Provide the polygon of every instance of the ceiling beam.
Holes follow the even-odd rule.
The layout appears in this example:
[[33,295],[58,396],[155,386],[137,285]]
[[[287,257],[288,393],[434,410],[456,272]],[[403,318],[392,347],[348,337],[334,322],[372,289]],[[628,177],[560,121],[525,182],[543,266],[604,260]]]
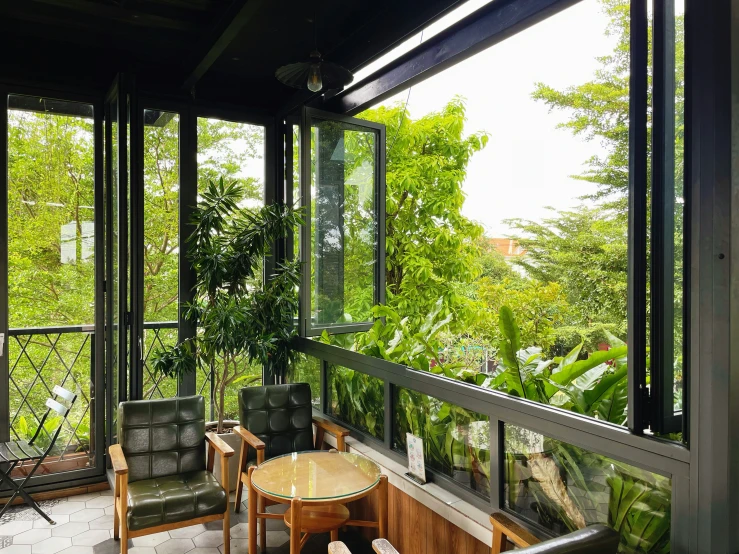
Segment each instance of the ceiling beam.
[[322,108],[330,111],[353,115],[397,93],[442,71],[572,5],[582,0],[495,0],[383,67],[354,86],[326,100]]
[[215,26],[209,36],[198,51],[197,61],[192,71],[183,82],[182,89],[189,92],[194,86],[211,67],[264,3],[264,0],[234,0]]

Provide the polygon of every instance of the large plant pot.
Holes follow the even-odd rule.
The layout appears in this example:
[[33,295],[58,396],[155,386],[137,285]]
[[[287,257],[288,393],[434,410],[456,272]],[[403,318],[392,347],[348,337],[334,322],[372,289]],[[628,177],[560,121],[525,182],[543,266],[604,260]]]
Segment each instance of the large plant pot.
[[[234,450],[234,455],[228,459],[229,483],[229,492],[235,492],[239,479],[239,458],[241,446],[241,439],[239,435],[230,431],[234,427],[240,423],[234,420],[228,420],[224,422],[224,426],[228,431],[217,435]],[[214,474],[221,483],[222,468],[220,456],[216,450],[216,455],[214,465]],[[208,422],[206,425],[206,431],[214,431],[217,427],[217,422]]]

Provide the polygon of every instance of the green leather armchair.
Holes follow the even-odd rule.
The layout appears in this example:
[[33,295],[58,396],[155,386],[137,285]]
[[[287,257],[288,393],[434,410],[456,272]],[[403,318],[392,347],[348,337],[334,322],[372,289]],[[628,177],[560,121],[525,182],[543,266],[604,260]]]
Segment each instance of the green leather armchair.
[[[241,436],[242,441],[239,466],[240,474],[236,498],[235,511],[239,512],[244,484],[248,485],[248,468],[273,457],[293,452],[321,449],[323,445],[323,439],[326,432],[336,437],[336,448],[341,451],[345,451],[345,437],[349,435],[349,431],[322,418],[312,416],[312,410],[310,385],[306,383],[293,383],[289,384],[242,388],[238,393],[240,424],[233,429]],[[266,521],[260,518],[261,549],[265,548],[264,542]],[[264,512],[263,498],[259,497],[258,512]],[[315,437],[313,430],[314,424],[316,428]]]
[[[234,454],[234,450],[213,433],[205,433],[205,406],[203,396],[192,396],[169,399],[121,402],[118,411],[118,443],[109,448],[110,459],[115,472],[114,539],[121,539],[121,554],[127,554],[128,539],[211,521],[223,520],[224,554],[230,553],[230,533],[228,495],[228,471],[222,471],[222,484],[213,475],[215,452],[219,451],[222,467],[228,467],[227,458]],[[206,460],[205,447],[208,443],[208,455]]]

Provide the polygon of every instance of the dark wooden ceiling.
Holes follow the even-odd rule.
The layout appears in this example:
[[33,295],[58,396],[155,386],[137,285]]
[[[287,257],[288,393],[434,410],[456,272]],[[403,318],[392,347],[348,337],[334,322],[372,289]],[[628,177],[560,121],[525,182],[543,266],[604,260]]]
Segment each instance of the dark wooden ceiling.
[[356,70],[455,5],[461,0],[61,0],[0,0],[0,81],[29,81],[104,91],[118,71],[134,73],[141,88],[170,95],[186,95],[194,88],[196,98],[208,101],[244,105],[250,108],[274,113],[293,98],[296,91],[278,83],[273,74],[278,66],[306,59],[313,46],[313,18],[317,14],[318,46],[325,58]]

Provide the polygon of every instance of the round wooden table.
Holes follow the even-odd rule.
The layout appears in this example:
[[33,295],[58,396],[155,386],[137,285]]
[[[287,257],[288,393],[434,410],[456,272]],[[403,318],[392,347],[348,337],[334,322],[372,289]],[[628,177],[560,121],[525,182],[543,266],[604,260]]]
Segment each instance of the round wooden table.
[[[257,554],[257,519],[283,519],[290,530],[290,554],[298,554],[309,536],[314,533],[331,532],[331,541],[338,540],[338,529],[345,525],[378,528],[380,538],[387,538],[387,476],[383,475],[375,462],[358,454],[330,450],[293,453],[273,458],[249,469],[248,496],[249,554]],[[369,495],[377,489],[379,496],[378,521],[352,520],[345,504]],[[258,496],[280,503],[289,504],[290,508],[283,515],[257,511]]]

